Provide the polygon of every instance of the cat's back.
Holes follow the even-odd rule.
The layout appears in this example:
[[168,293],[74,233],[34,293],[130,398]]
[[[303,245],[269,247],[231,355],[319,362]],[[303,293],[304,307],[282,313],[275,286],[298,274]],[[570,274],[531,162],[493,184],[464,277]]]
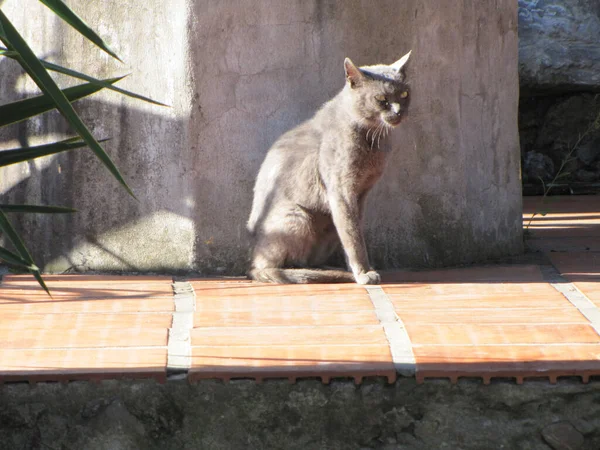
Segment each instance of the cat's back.
[[293,155],[300,156],[315,153],[317,153],[324,136],[331,134],[336,125],[335,117],[337,96],[320,106],[322,107],[316,111],[311,118],[305,121],[281,135],[270,148],[269,153]]
[[268,153],[278,153],[293,156],[300,156],[315,152],[317,150],[322,138],[322,131],[318,126],[313,117],[281,135],[272,146]]
[[[298,183],[303,184],[303,180],[306,180],[305,172],[317,167],[318,157],[318,151],[323,138],[323,132],[313,117],[281,135],[273,144],[267,153],[259,171],[256,184],[258,190],[264,185]],[[276,176],[282,174],[286,175],[282,179]]]
[[321,196],[318,172],[318,151],[322,140],[323,134],[315,122],[313,117],[281,135],[270,148],[262,164],[256,179],[252,211],[248,223],[248,228],[253,234],[256,224],[271,211],[286,203],[311,205],[318,203]]

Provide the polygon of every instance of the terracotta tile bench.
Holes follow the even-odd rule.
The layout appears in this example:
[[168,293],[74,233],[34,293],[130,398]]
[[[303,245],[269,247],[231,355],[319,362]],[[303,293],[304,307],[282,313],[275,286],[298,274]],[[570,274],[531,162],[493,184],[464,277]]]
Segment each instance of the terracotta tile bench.
[[[0,381],[66,381],[78,379],[131,378],[156,378],[163,383],[170,376],[185,376],[192,382],[204,378],[250,378],[260,381],[264,379],[318,377],[325,383],[335,377],[354,378],[358,383],[365,377],[380,376],[392,383],[398,375],[415,376],[419,382],[442,376],[455,382],[461,377],[477,377],[488,383],[493,377],[510,377],[520,383],[529,378],[545,377],[554,382],[561,376],[578,376],[586,383],[590,376],[600,375],[600,254],[594,252],[594,240],[600,237],[600,201],[593,197],[577,197],[555,200],[550,214],[533,218],[527,244],[546,253],[551,263],[498,265],[426,271],[397,271],[384,274],[384,284],[368,288],[351,284],[284,286],[258,284],[242,279],[191,279],[175,282],[169,277],[140,276],[50,275],[45,278],[53,294],[49,298],[30,276],[5,275],[0,286]],[[534,200],[525,199],[525,219],[535,209]],[[590,239],[592,250],[582,250],[582,239]]]

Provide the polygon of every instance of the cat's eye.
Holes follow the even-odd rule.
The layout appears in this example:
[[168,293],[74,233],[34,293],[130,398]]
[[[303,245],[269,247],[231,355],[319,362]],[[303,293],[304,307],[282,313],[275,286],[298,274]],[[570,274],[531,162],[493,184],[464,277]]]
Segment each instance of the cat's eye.
[[380,94],[375,96],[375,100],[383,104],[387,104],[388,103],[386,97],[383,95]]
[[404,91],[400,94],[400,98],[404,99],[408,97],[409,93],[408,95],[408,91]]

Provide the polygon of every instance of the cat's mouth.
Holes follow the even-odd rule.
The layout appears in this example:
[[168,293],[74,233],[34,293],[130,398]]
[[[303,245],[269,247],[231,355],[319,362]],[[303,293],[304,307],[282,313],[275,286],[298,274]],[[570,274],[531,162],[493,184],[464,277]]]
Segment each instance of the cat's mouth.
[[393,127],[395,127],[401,123],[403,119],[402,117],[394,117],[392,118],[387,118],[386,117],[385,122]]

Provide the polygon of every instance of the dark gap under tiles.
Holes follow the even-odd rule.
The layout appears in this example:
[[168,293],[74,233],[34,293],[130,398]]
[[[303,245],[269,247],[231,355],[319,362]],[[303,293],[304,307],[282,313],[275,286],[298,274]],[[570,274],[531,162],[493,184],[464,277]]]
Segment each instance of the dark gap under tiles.
[[442,376],[438,375],[439,376],[433,376],[429,377],[427,376],[417,377],[417,383],[419,384],[428,383],[437,384],[448,383],[453,384],[450,375],[446,376]]
[[490,379],[489,383],[490,385],[497,384],[511,384],[513,385],[520,384],[518,381],[518,376],[502,376],[494,377],[496,376],[492,376],[488,378]]
[[[32,384],[29,380],[23,379],[25,380],[4,380],[4,379],[0,377],[0,383],[4,385],[32,385]],[[57,382],[55,381],[54,381],[52,382]]]
[[456,384],[471,384],[482,385],[484,380],[480,377],[476,376],[459,376]]
[[546,383],[550,382],[548,376],[541,375],[539,376],[523,376],[524,383],[525,382],[529,383],[534,382],[532,383],[540,382]]
[[582,375],[558,375],[557,378],[557,382],[558,384],[565,383],[584,383],[586,377]]

